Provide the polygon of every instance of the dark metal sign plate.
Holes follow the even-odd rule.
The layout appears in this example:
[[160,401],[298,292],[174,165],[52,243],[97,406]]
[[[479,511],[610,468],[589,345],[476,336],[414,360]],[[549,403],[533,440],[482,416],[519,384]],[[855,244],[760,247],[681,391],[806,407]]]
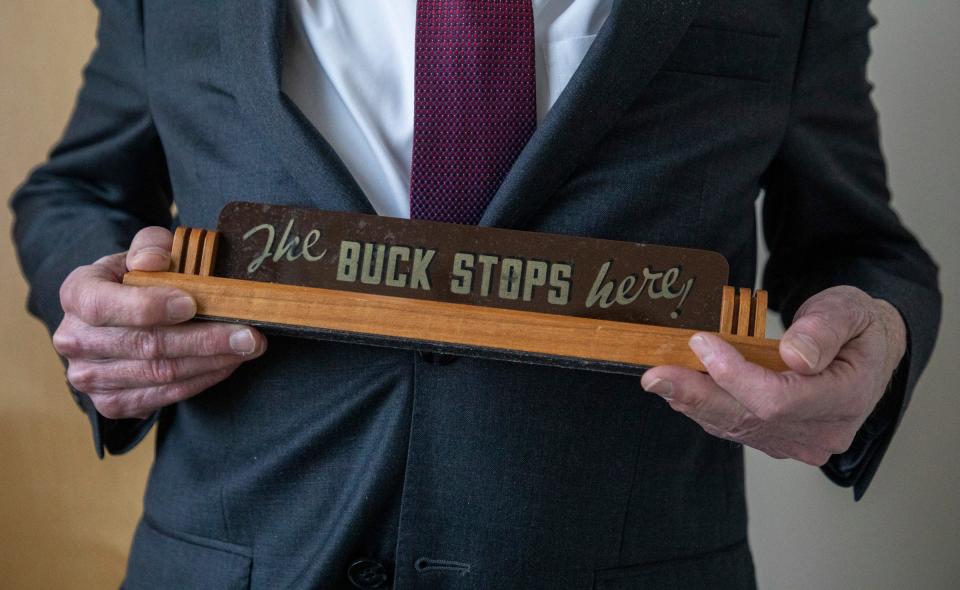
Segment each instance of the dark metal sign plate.
[[718,330],[723,286],[727,284],[729,267],[722,255],[709,251],[521,231],[240,202],[232,202],[220,214],[221,242],[215,276],[558,314],[712,331]]

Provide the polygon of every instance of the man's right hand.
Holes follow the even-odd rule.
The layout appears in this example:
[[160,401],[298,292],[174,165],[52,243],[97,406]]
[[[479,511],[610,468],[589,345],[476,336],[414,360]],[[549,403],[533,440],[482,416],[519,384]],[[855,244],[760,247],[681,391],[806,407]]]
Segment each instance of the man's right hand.
[[196,303],[186,292],[173,288],[124,286],[121,279],[127,270],[164,271],[170,267],[171,232],[159,227],[148,227],[137,233],[128,252],[104,257],[93,264],[77,268],[66,279],[60,289],[60,298],[65,315],[53,337],[54,348],[69,361],[67,377],[73,387],[89,396],[99,412],[107,418],[145,418],[160,408],[194,396],[228,377],[241,363],[258,357],[266,350],[266,340],[258,331],[248,326],[210,322],[190,322],[196,312]]

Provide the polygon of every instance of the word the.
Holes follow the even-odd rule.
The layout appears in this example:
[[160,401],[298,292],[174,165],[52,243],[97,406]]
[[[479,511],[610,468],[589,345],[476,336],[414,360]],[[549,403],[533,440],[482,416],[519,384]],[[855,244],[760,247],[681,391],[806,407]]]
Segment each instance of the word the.
[[267,237],[266,242],[261,253],[251,261],[247,268],[248,273],[254,273],[259,269],[263,262],[269,258],[276,262],[284,260],[293,261],[302,257],[311,262],[320,261],[328,251],[325,249],[315,254],[310,249],[317,244],[321,238],[321,233],[318,229],[314,229],[307,233],[301,244],[300,236],[290,236],[294,221],[290,219],[275,251],[273,247],[276,232],[273,224],[261,224],[247,231],[243,236],[244,241],[261,231],[265,231]]

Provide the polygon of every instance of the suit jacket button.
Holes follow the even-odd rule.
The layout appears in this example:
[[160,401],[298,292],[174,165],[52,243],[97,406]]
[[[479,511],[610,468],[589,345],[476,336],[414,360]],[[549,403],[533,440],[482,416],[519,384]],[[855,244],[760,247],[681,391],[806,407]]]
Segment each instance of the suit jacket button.
[[363,590],[368,590],[383,589],[387,587],[388,577],[384,564],[377,560],[369,558],[363,558],[355,561],[349,566],[347,573],[349,582],[356,588]]

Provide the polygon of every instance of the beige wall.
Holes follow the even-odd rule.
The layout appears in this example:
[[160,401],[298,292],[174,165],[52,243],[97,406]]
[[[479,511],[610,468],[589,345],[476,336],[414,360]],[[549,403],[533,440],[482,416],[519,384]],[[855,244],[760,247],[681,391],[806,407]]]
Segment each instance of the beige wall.
[[100,462],[93,452],[89,427],[65,390],[62,370],[41,324],[24,313],[25,289],[7,235],[10,218],[5,200],[30,167],[41,161],[62,128],[70,110],[83,66],[92,47],[96,15],[91,3],[77,0],[0,0],[0,200],[0,226],[5,235],[0,241],[0,587],[14,589],[106,588],[119,586],[131,533],[139,512],[143,487],[151,455],[151,445],[144,445],[131,455]]
[[[960,303],[960,218],[956,194],[960,179],[960,5],[955,0],[881,1],[873,7],[882,24],[874,34],[876,57],[872,68],[898,209],[941,262],[947,311],[938,353],[917,392],[915,402],[869,494],[855,505],[848,491],[831,486],[816,470],[752,453],[747,457],[752,540],[763,589],[953,588],[960,579],[960,375],[960,321],[955,310]],[[88,426],[64,391],[62,372],[40,324],[22,312],[25,294],[8,239],[0,240],[0,430],[0,586],[7,588],[99,588],[117,586],[138,510],[152,445],[144,444],[130,455],[99,462],[93,455]],[[88,3],[76,0],[1,0],[0,11],[0,195],[8,195],[31,166],[40,161],[66,120],[93,37],[96,13]],[[9,227],[9,213],[0,209],[0,226]]]

